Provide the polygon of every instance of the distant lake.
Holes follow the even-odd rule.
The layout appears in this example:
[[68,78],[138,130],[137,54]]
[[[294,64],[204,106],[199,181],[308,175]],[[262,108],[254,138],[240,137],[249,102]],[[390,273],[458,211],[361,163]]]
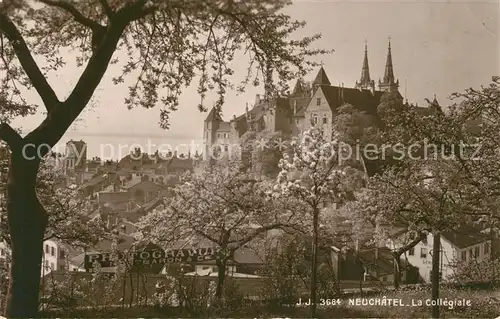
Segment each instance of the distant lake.
[[64,154],[66,143],[71,139],[76,141],[83,140],[87,145],[87,160],[97,156],[104,160],[109,159],[117,160],[122,158],[127,155],[136,148],[140,148],[144,152],[152,154],[157,150],[162,153],[166,153],[170,151],[187,154],[189,150],[193,155],[197,150],[200,154],[204,148],[203,139],[191,139],[188,137],[148,137],[144,136],[136,137],[101,135],[90,135],[71,133],[71,137],[63,137],[60,142],[53,149],[53,151]]

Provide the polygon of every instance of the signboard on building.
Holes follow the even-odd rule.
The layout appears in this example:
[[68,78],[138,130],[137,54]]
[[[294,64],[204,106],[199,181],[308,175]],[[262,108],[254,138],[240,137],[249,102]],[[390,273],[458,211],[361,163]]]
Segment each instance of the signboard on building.
[[219,255],[220,249],[212,248],[193,248],[191,249],[182,249],[166,250],[158,249],[141,251],[134,253],[133,262],[134,266],[144,266],[161,265],[171,263],[197,263],[209,260],[216,260]]
[[86,271],[92,271],[96,262],[100,267],[100,271],[105,272],[112,272],[116,271],[116,267],[117,267],[116,263],[117,257],[115,253],[107,252],[103,252],[101,253],[89,253],[85,255],[84,262],[84,267]]

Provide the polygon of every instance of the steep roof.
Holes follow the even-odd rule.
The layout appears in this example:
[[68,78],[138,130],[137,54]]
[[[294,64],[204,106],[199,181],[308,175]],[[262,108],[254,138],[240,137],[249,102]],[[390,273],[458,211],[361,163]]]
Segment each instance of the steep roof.
[[304,88],[303,81],[301,79],[297,79],[297,80],[293,89],[292,94],[296,94],[304,92]]
[[374,93],[368,90],[361,90],[352,88],[333,86],[320,86],[329,104],[332,111],[336,111],[337,108],[345,104],[350,104],[362,111],[365,111],[370,114],[376,114],[378,105],[380,104],[381,98],[384,93],[383,91],[374,91]]
[[219,112],[216,108],[217,107],[213,107],[210,111],[205,120],[205,122],[211,122],[218,121],[222,121],[222,119]]
[[452,244],[458,248],[461,249],[469,247],[489,240],[490,239],[488,235],[483,233],[478,229],[474,227],[470,226],[465,226],[456,230],[452,230],[448,231],[442,233],[442,236]]
[[320,85],[318,86],[327,85],[331,85],[330,81],[329,80],[323,67],[321,67],[316,76],[314,82],[313,80],[313,85]]

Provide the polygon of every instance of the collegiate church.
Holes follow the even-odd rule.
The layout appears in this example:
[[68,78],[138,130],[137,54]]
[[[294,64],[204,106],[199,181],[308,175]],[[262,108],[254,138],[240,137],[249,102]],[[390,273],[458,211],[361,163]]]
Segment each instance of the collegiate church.
[[204,137],[207,155],[216,146],[222,148],[227,151],[229,145],[237,144],[241,136],[249,130],[259,131],[280,132],[286,135],[295,135],[312,125],[321,127],[326,131],[332,131],[333,117],[337,109],[344,104],[350,104],[357,108],[370,114],[376,112],[382,96],[384,92],[395,92],[402,100],[403,98],[398,90],[399,82],[394,75],[390,42],[389,41],[384,77],[378,81],[378,91],[376,88],[375,81],[371,79],[369,69],[367,48],[366,43],[360,80],[356,82],[354,88],[332,85],[322,65],[312,84],[307,84],[298,79],[290,95],[278,98],[272,101],[266,101],[257,94],[254,106],[249,109],[247,105],[245,114],[225,122],[214,108],[209,113],[204,123]]

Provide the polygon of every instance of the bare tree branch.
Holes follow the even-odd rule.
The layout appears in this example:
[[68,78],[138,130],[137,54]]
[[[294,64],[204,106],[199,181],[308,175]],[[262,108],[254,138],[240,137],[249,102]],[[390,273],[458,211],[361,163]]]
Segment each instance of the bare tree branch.
[[60,103],[54,91],[49,84],[34,59],[24,39],[15,24],[3,13],[0,16],[0,31],[4,33],[11,44],[21,65],[26,73],[32,84],[42,99],[47,110],[50,113],[56,105]]
[[98,28],[104,27],[92,19],[86,17],[77,9],[70,3],[66,1],[62,0],[38,0],[41,2],[49,6],[57,7],[62,9],[66,11],[71,14],[76,21],[85,26],[89,27],[93,31]]

